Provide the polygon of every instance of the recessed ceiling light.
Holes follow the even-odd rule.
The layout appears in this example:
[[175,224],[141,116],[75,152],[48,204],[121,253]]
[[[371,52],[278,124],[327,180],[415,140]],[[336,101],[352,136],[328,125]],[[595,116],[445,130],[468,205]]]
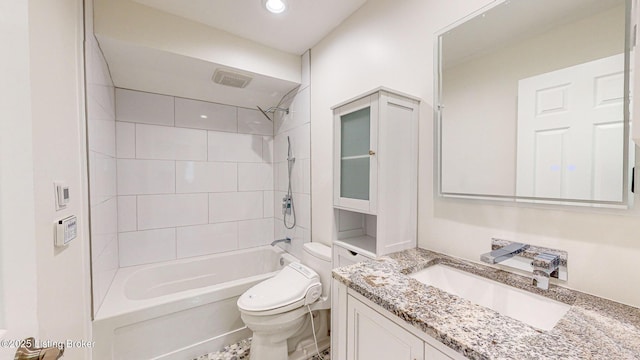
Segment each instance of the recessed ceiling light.
[[205,119],[209,118],[208,117],[207,115],[200,115],[200,118]]
[[285,11],[287,7],[285,1],[286,0],[266,0],[264,3],[265,8],[272,13],[278,14],[283,12]]

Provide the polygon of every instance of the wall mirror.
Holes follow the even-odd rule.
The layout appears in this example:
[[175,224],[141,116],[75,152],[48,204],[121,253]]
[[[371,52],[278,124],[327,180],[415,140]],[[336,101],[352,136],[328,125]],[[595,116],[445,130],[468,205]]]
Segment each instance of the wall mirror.
[[436,39],[436,108],[440,196],[446,196],[505,200],[509,201],[619,207],[627,206],[631,172],[628,164],[633,164],[633,145],[629,143],[630,0],[507,0],[497,1],[438,33]]

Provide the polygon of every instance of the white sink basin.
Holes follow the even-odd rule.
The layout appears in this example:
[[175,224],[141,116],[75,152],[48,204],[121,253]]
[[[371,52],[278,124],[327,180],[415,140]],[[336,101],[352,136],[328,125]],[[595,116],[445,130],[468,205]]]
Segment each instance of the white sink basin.
[[412,274],[409,276],[427,285],[433,286],[447,292],[466,299],[474,303],[494,310],[502,314],[523,322],[539,329],[547,331],[552,329],[555,325],[566,313],[570,309],[569,305],[541,296],[518,289],[456,269],[443,265],[437,264]]

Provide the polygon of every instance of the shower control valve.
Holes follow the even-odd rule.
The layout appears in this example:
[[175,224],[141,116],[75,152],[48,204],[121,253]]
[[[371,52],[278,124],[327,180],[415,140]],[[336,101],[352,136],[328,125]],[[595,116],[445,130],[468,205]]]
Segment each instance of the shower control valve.
[[282,200],[282,214],[285,215],[290,215],[291,213],[291,202],[292,204],[291,197],[288,195],[286,195]]

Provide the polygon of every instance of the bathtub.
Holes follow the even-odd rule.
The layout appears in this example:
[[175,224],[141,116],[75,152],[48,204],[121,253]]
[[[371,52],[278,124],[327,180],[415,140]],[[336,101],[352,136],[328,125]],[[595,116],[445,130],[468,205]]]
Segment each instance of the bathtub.
[[141,360],[145,359],[184,360],[221,349],[225,345],[250,337],[251,333],[242,322],[236,303],[239,296],[250,287],[274,275],[285,265],[298,259],[275,247],[265,246],[250,249],[160,263],[123,268],[119,269],[108,292],[93,322],[93,336],[95,343],[93,358],[99,360]]

